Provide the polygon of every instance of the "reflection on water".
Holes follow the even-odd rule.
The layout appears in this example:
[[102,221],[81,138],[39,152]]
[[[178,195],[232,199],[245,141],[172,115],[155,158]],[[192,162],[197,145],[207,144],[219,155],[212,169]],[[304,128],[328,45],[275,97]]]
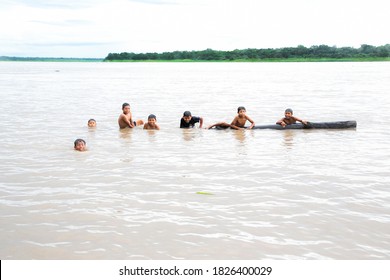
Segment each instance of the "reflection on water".
[[121,138],[125,139],[130,140],[134,129],[128,128],[124,128],[126,129],[119,129],[119,134],[120,138]]
[[289,149],[291,149],[294,144],[294,138],[296,131],[292,130],[283,130],[283,145],[287,147]]
[[191,128],[189,129],[181,129],[184,142],[185,141],[192,141],[196,138],[197,134],[195,130],[195,128]]
[[151,143],[156,142],[156,130],[145,130],[147,133],[149,137],[148,138]]
[[245,142],[246,138],[246,130],[233,130],[233,132],[232,132],[234,135],[237,141],[242,144]]
[[[390,97],[385,89],[390,89],[390,63],[175,63],[0,63],[0,210],[1,222],[0,233],[1,259],[390,259],[390,211],[388,131],[384,130],[389,114]],[[181,129],[177,127],[184,108],[190,108],[203,116],[206,126],[222,119],[230,119],[238,105],[245,105],[254,121],[259,125],[274,123],[285,108],[292,107],[303,118],[315,121],[358,120],[358,130],[249,130],[241,131],[229,130]],[[121,104],[127,101],[131,103],[134,119],[155,111],[162,129],[158,131],[145,131],[141,127],[119,130],[117,122]],[[87,141],[88,153],[73,152],[73,142],[78,137]],[[99,121],[94,130],[86,128],[86,120],[92,117]],[[15,114],[15,107],[27,111],[28,125],[25,114]],[[61,108],[61,113],[53,117],[52,108]],[[294,99],[286,101],[293,91]],[[89,106],[91,98],[97,106]]]

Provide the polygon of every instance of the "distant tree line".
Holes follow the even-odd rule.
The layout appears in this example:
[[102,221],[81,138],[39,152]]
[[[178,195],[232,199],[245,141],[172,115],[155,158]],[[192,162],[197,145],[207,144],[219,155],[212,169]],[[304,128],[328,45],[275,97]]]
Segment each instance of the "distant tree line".
[[198,51],[180,51],[157,53],[135,53],[131,52],[111,53],[104,59],[105,61],[122,60],[138,61],[147,60],[183,60],[206,61],[223,61],[246,60],[292,59],[319,59],[326,58],[331,59],[354,58],[386,58],[390,56],[390,43],[379,47],[363,44],[360,48],[327,46],[323,45],[307,47],[300,45],[297,47],[257,49],[252,48],[248,49],[228,51],[220,51],[209,49]]

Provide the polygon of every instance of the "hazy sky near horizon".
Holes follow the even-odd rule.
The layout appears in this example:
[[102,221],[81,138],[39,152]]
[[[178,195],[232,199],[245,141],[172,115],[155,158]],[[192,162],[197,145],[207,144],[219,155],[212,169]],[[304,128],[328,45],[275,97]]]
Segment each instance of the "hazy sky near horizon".
[[0,56],[79,57],[104,58],[109,52],[159,52],[181,50],[201,50],[209,48],[217,50],[228,50],[252,48],[271,48],[321,45],[358,47],[363,43],[377,46],[390,43],[390,18],[388,14],[388,0],[212,0],[45,0],[0,0]]

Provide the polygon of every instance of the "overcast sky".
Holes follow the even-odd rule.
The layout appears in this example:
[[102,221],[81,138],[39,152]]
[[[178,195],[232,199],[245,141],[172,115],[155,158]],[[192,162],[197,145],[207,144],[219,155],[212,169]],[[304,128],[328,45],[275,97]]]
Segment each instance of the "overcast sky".
[[377,46],[390,43],[390,19],[388,5],[388,0],[227,0],[39,0],[0,0],[0,56],[78,57],[104,58],[109,52],[157,52],[181,50],[201,50],[209,48],[217,50],[229,50],[251,48],[271,48],[321,45],[358,47],[363,43]]

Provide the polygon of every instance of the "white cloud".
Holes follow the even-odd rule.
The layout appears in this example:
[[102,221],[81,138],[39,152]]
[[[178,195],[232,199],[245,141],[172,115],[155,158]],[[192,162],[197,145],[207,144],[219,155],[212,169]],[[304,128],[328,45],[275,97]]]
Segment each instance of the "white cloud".
[[386,8],[386,1],[379,0],[365,1],[347,1],[337,0],[320,1],[298,0],[294,1],[282,0],[267,1],[245,0],[232,0],[228,1],[216,0],[168,0],[164,1],[152,0],[109,0],[49,1],[2,1],[0,12],[0,55],[36,56],[91,57],[104,57],[110,52],[157,52],[179,50],[196,50],[210,48],[224,50],[247,48],[259,48],[296,46],[300,44],[307,46],[323,44],[342,46],[358,46],[362,44],[382,45],[388,43],[387,29],[390,23]]

